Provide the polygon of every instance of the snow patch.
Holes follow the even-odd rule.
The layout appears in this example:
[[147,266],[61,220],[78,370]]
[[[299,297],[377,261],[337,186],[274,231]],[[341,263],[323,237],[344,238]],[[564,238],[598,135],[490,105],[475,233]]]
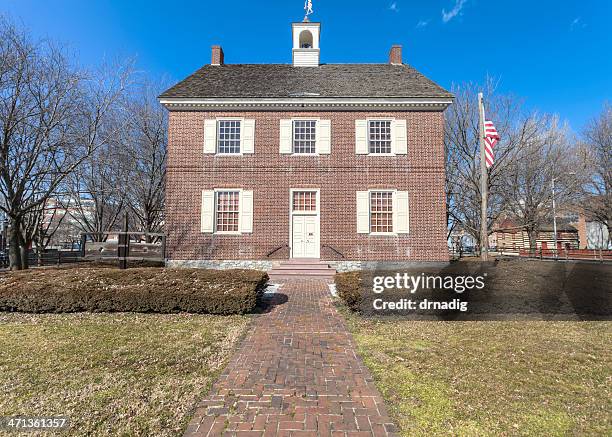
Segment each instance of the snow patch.
[[337,297],[338,295],[335,284],[328,284],[329,289],[330,293],[333,297]]

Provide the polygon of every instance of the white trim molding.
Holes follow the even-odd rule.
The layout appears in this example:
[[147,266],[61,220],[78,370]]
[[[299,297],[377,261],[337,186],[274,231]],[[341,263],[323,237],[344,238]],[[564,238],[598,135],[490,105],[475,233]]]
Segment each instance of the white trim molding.
[[279,110],[296,111],[362,111],[379,111],[383,110],[394,111],[443,111],[453,102],[453,98],[363,98],[351,97],[339,98],[317,97],[310,97],[306,98],[160,98],[159,102],[171,111],[241,110],[260,111],[275,111]]
[[[293,231],[293,220],[294,216],[312,216],[316,217],[317,229],[316,244],[317,256],[312,259],[320,259],[321,229],[321,210],[320,203],[321,199],[320,188],[289,188],[289,231],[290,253],[290,258],[294,258]],[[316,193],[316,211],[293,211],[293,197],[295,192],[312,192]]]

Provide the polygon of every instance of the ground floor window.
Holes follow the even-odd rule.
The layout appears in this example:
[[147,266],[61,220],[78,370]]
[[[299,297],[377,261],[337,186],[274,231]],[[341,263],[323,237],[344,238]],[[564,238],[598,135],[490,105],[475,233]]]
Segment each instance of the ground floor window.
[[316,201],[317,192],[313,191],[293,191],[292,207],[294,212],[313,212],[317,210]]
[[218,191],[216,194],[216,215],[215,226],[216,232],[239,232],[239,191]]
[[370,193],[370,232],[375,233],[393,233],[393,192],[374,191]]

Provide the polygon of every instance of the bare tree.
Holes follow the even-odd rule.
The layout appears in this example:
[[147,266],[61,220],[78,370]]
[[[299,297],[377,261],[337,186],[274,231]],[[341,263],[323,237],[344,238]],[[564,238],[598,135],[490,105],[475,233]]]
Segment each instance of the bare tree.
[[527,232],[531,248],[535,248],[537,239],[542,225],[549,223],[552,217],[553,183],[557,205],[561,209],[572,204],[578,191],[577,154],[570,141],[567,126],[561,126],[556,116],[532,114],[520,123],[517,133],[517,142],[521,144],[520,153],[509,163],[508,168],[501,179],[502,185],[502,198],[506,211],[517,220],[517,225]]
[[[65,183],[67,195],[64,199],[65,204],[73,221],[77,223],[82,232],[92,233],[94,241],[104,241],[104,233],[115,229],[124,210],[128,180],[129,154],[115,143],[117,135],[121,135],[119,131],[114,131],[114,137],[99,147],[78,166],[67,178]],[[124,126],[123,121],[116,121]]]
[[164,205],[167,138],[167,118],[165,110],[159,104],[156,97],[162,87],[156,86],[146,80],[135,92],[133,97],[126,102],[126,112],[128,119],[127,128],[119,138],[119,142],[124,145],[123,149],[127,151],[130,163],[129,182],[126,186],[127,203],[138,224],[139,229],[147,233],[160,232],[163,226],[163,211]]
[[479,150],[479,119],[477,93],[483,90],[487,104],[487,118],[494,120],[502,139],[495,147],[495,164],[488,172],[488,187],[489,197],[487,217],[489,230],[504,210],[504,187],[502,181],[509,170],[510,165],[520,151],[520,142],[517,137],[516,126],[521,117],[521,103],[511,95],[495,95],[495,83],[489,78],[483,86],[471,83],[452,87],[456,98],[455,102],[445,113],[446,186],[447,208],[449,229],[453,229],[458,225],[474,237],[479,247],[482,236],[480,234],[481,208]]
[[121,69],[106,77],[95,77],[81,72],[69,63],[62,51],[50,42],[34,42],[28,36],[6,20],[0,19],[0,188],[1,206],[9,218],[9,259],[11,269],[27,268],[27,250],[31,236],[26,229],[26,217],[35,213],[57,190],[66,177],[70,174],[106,140],[100,136],[100,129],[110,108],[114,105],[124,88],[127,71]]
[[587,174],[584,185],[585,199],[582,206],[588,214],[596,221],[608,229],[608,247],[612,233],[612,106],[608,103],[604,107],[600,115],[589,123],[584,130],[584,146],[582,150]]

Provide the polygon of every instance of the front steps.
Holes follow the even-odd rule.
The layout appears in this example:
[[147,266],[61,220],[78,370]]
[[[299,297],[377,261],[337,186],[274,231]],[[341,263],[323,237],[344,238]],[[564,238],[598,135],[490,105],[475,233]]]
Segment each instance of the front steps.
[[333,279],[336,272],[335,268],[330,267],[328,263],[315,259],[292,259],[273,264],[273,269],[267,272],[271,280],[275,280],[287,278],[296,278],[301,277],[306,278],[329,279]]

